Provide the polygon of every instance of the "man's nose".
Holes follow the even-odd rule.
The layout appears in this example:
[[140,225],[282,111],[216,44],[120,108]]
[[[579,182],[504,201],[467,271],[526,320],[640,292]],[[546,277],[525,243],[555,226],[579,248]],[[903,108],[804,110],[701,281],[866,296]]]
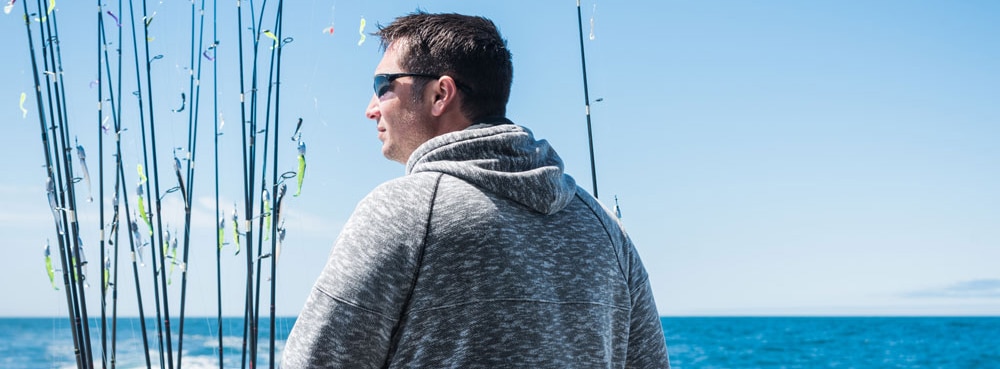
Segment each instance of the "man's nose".
[[379,110],[378,101],[379,103],[378,97],[373,95],[373,96],[369,104],[366,109],[365,114],[368,119],[377,120],[379,119],[381,114]]

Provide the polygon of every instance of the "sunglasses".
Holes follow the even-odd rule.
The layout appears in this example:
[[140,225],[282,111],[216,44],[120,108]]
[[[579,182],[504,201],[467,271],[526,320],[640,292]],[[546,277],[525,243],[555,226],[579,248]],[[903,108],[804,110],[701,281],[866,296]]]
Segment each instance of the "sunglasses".
[[374,77],[374,83],[373,85],[376,96],[381,97],[389,91],[392,81],[402,77],[413,77],[436,78],[440,78],[439,75],[424,74],[416,73],[396,73],[392,74],[376,74]]

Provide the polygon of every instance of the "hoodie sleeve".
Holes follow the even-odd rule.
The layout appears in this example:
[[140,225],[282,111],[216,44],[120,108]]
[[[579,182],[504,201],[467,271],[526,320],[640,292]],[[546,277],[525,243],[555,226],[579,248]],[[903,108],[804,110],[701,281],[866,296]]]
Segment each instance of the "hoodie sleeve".
[[626,257],[629,261],[630,268],[628,277],[632,304],[631,309],[630,326],[626,364],[626,368],[670,368],[664,334],[657,310],[647,273],[630,239],[626,235],[625,239],[626,251]]
[[392,346],[393,332],[408,301],[419,266],[438,175],[425,174],[405,176],[381,185],[360,202],[335,243],[325,267],[313,288],[288,338],[283,355],[283,368],[381,368],[387,360]]

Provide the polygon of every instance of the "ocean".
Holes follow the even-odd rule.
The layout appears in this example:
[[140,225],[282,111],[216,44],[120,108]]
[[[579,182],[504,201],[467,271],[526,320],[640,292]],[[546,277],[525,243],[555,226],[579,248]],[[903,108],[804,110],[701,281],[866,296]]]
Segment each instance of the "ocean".
[[[1000,317],[667,317],[662,320],[672,366],[678,368],[972,368],[979,369],[1000,368]],[[76,367],[69,319],[61,318],[0,318],[0,368],[10,369],[35,368],[71,368]],[[216,318],[185,318],[182,366],[191,369],[218,368],[218,324]],[[146,368],[139,318],[121,318],[118,322],[118,335],[115,350],[117,368]],[[225,368],[240,368],[242,360],[243,332],[242,318],[223,318],[223,355]],[[276,321],[275,357],[278,362],[284,342],[295,318],[281,318]],[[269,367],[268,322],[261,323],[257,368]],[[156,322],[148,318],[148,335],[150,362],[154,368],[160,367]],[[98,321],[92,318],[91,333],[96,360],[95,368],[100,368],[100,330]],[[177,343],[175,334],[171,345],[176,351]],[[177,321],[171,321],[172,328],[176,333]]]

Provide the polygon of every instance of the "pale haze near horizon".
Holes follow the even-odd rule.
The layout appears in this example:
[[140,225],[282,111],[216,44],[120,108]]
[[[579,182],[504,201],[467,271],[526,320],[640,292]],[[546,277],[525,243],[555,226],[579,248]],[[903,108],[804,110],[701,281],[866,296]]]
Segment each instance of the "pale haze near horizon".
[[[992,2],[843,2],[835,4],[647,1],[629,4],[582,2],[586,57],[600,200],[611,209],[617,195],[625,225],[648,269],[660,315],[1000,315],[1000,86],[999,5]],[[575,2],[512,2],[500,4],[453,1],[334,2],[312,1],[285,5],[283,36],[295,38],[282,49],[280,154],[282,169],[295,170],[295,146],[287,138],[301,116],[309,149],[303,194],[285,203],[288,234],[277,269],[277,315],[296,316],[353,206],[377,184],[403,174],[403,167],[381,157],[374,123],[362,116],[371,92],[371,75],[382,54],[373,35],[359,46],[359,20],[365,17],[368,31],[414,9],[484,15],[496,21],[514,54],[515,78],[507,115],[553,145],[580,186],[592,191]],[[65,293],[50,288],[41,254],[46,241],[57,239],[45,195],[44,161],[21,4],[0,18],[7,67],[0,80],[0,118],[8,129],[0,141],[6,163],[0,194],[5,199],[0,211],[8,254],[1,259],[0,316],[65,316]],[[151,3],[151,55],[164,55],[152,64],[162,190],[174,186],[169,147],[186,147],[187,114],[174,113],[189,82],[190,2]],[[71,133],[87,150],[89,171],[97,198],[98,158],[96,100],[96,15],[92,4],[61,2],[57,8]],[[215,315],[215,205],[212,166],[212,101],[210,64],[203,60],[187,315]],[[234,202],[242,203],[235,6],[219,3],[219,111],[226,121],[220,141],[220,210],[228,217]],[[99,205],[77,198],[92,287],[86,290],[92,317],[99,307]],[[235,257],[229,227],[222,260],[224,315],[241,315],[247,246]],[[131,196],[141,149],[133,100],[124,98],[126,132],[123,136],[127,193]],[[120,260],[119,309],[121,315],[137,314],[130,265]],[[163,221],[172,228],[181,228],[181,199],[176,193],[163,196]],[[126,38],[123,97],[135,89],[130,39]],[[153,304],[150,266],[139,269],[147,315]],[[177,313],[180,272],[175,272],[170,289],[171,312]],[[20,93],[29,92],[27,119],[17,105]],[[211,24],[206,24],[205,50],[211,39]],[[105,166],[111,167],[111,151],[104,149]],[[78,194],[87,192],[82,181],[75,188]],[[110,205],[110,183],[103,201]]]

